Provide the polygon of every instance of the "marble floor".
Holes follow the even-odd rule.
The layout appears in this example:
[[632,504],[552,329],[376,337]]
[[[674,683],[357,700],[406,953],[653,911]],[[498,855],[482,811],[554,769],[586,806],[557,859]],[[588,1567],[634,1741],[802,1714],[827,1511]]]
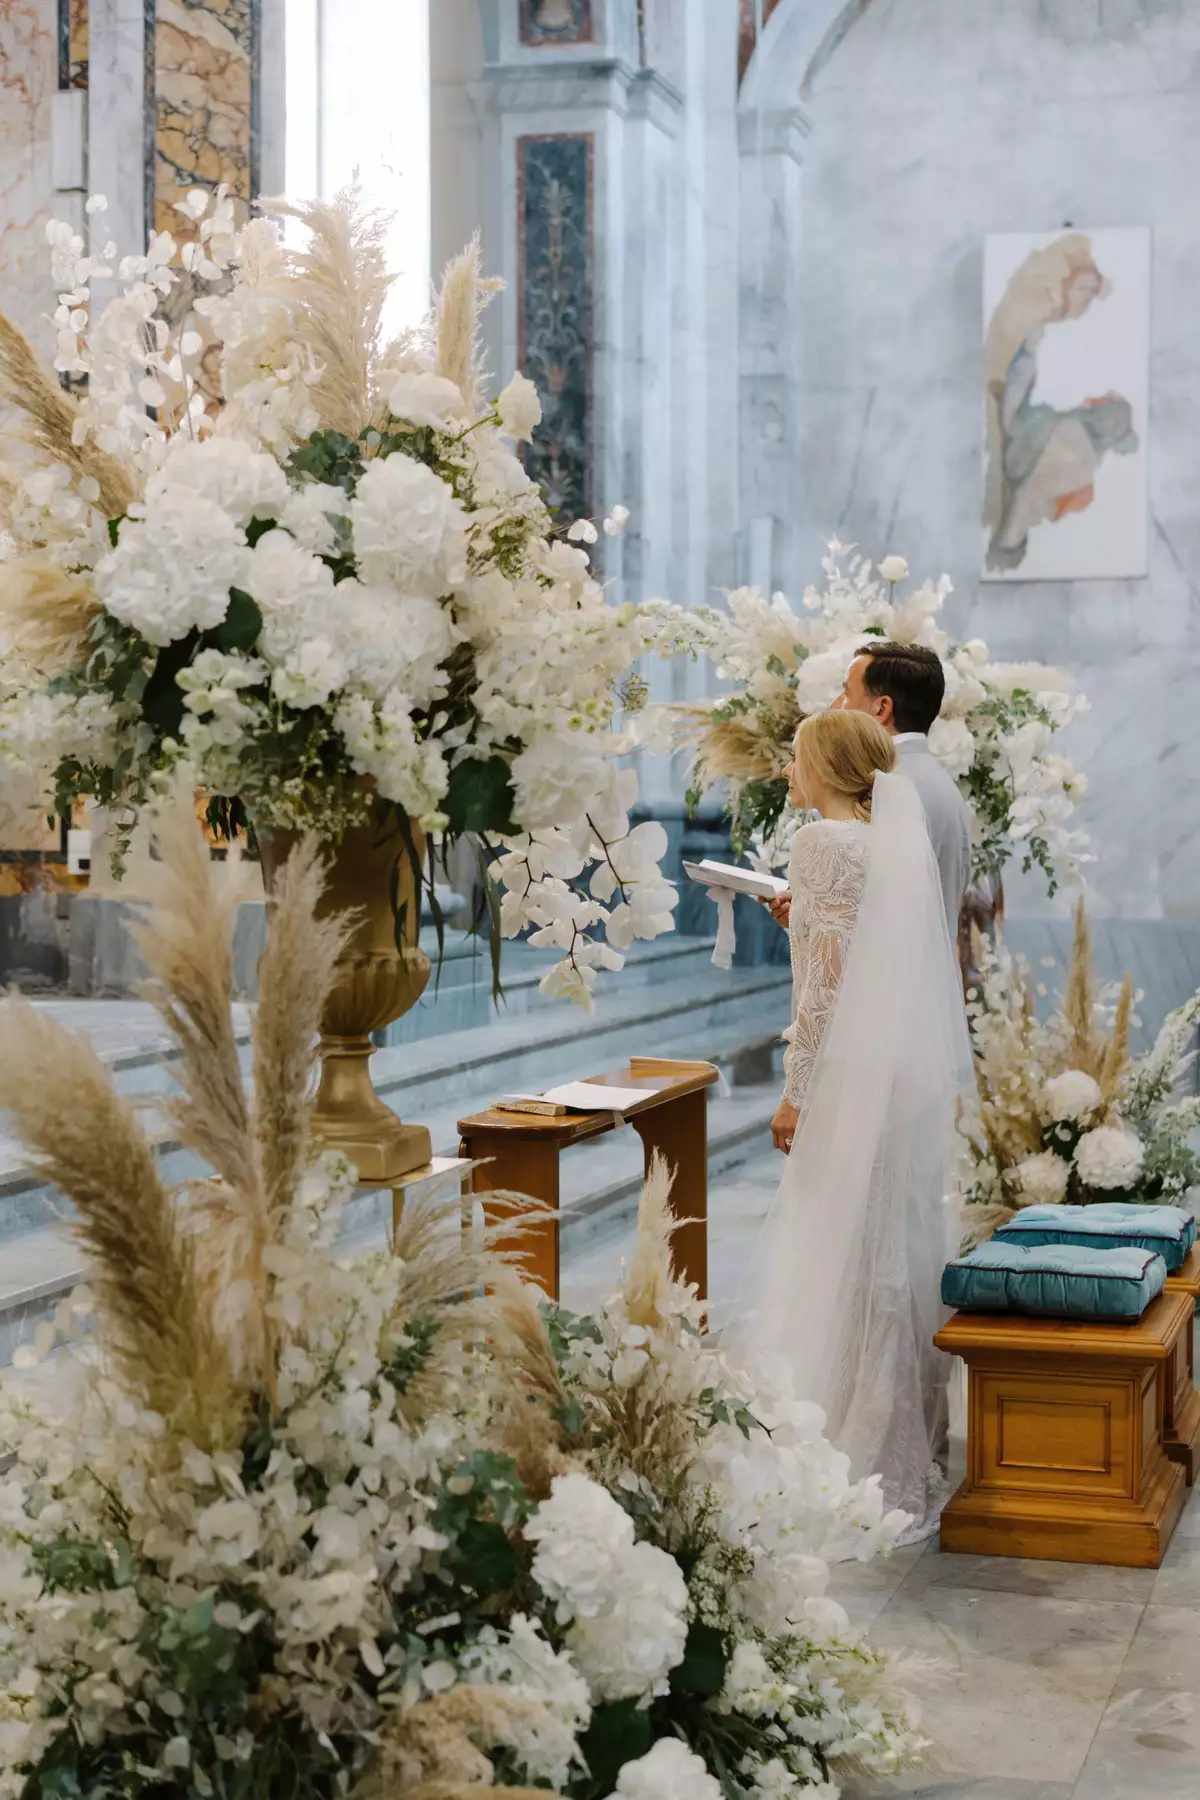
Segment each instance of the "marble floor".
[[[928,1768],[894,1782],[850,1784],[844,1800],[882,1800],[889,1794],[924,1800],[1200,1800],[1200,1487],[1193,1493],[1162,1569],[1154,1571],[941,1554],[936,1545],[899,1552],[884,1564],[836,1568],[832,1591],[878,1646],[919,1656],[934,1668],[921,1690],[925,1727],[938,1749]],[[718,1325],[738,1287],[779,1175],[779,1159],[768,1150],[712,1185],[709,1259],[714,1323]],[[600,1240],[564,1263],[563,1300],[572,1307],[593,1305],[609,1287],[631,1230],[622,1241]]]

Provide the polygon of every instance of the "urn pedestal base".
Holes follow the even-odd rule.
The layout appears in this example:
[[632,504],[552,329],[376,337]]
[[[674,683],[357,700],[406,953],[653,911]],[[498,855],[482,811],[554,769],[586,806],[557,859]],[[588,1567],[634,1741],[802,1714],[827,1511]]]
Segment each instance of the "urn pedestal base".
[[[406,1013],[419,999],[429,979],[430,962],[418,945],[420,905],[410,846],[420,856],[424,840],[414,827],[406,838],[395,818],[384,816],[372,824],[348,831],[328,849],[328,875],[318,914],[348,916],[354,922],[321,1018],[321,1075],[311,1121],[313,1134],[323,1147],[340,1152],[354,1165],[361,1183],[384,1185],[431,1162],[431,1138],[425,1126],[403,1122],[376,1093],[370,1077],[371,1033]],[[297,838],[292,833],[263,831],[258,837],[268,895]]]

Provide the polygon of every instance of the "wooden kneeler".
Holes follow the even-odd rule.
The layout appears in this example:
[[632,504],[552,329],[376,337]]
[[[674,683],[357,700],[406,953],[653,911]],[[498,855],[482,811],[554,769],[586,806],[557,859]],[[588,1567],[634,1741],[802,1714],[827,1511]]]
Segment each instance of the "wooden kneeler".
[[941,1545],[944,1551],[1158,1568],[1177,1523],[1186,1495],[1185,1469],[1167,1456],[1164,1441],[1168,1389],[1191,1333],[1194,1303],[1185,1291],[1164,1292],[1136,1323],[1118,1324],[1046,1319],[994,1313],[956,1313],[933,1340],[941,1349],[964,1358],[968,1371],[966,1479],[942,1514]]
[[[1170,1362],[1166,1378],[1166,1406],[1164,1428],[1164,1443],[1168,1457],[1183,1467],[1187,1484],[1192,1485],[1200,1468],[1200,1396],[1195,1383],[1195,1331],[1190,1327],[1181,1336]],[[1181,1268],[1166,1280],[1166,1291],[1185,1293],[1191,1298],[1193,1309],[1200,1303],[1200,1245],[1199,1241],[1192,1249]]]

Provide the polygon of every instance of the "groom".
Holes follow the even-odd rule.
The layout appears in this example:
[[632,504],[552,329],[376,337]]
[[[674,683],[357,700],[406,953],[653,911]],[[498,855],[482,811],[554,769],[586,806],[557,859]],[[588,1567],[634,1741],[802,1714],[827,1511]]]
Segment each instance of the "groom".
[[[848,670],[841,694],[832,708],[870,713],[894,739],[899,771],[912,781],[920,796],[938,869],[952,942],[956,942],[962,901],[969,882],[971,862],[970,814],[956,783],[930,750],[927,734],[940,713],[945,691],[945,673],[936,652],[919,645],[877,641],[861,646]],[[791,900],[786,896],[768,905],[777,922],[786,928]]]
[[899,769],[918,788],[940,877],[951,939],[956,942],[961,905],[971,876],[971,816],[956,783],[930,750],[927,735],[940,712],[945,692],[945,673],[936,653],[920,645],[879,642],[862,647],[852,662],[835,708],[870,713],[894,739]]

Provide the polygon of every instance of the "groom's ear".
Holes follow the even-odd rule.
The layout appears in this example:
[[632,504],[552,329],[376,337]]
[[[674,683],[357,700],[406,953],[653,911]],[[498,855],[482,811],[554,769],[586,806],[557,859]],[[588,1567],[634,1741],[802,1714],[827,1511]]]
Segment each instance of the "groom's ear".
[[891,727],[894,721],[894,705],[892,697],[886,694],[877,695],[874,713],[878,721],[885,729]]

